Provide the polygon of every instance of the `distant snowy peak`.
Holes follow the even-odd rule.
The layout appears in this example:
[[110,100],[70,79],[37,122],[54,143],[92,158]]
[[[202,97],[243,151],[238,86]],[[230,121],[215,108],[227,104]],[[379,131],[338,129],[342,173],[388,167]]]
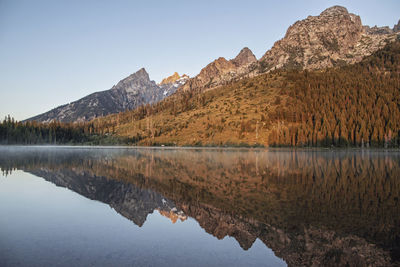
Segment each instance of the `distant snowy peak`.
[[172,83],[179,79],[180,79],[180,75],[176,72],[174,72],[174,74],[168,77],[163,79],[159,85],[167,84]]
[[162,80],[163,81],[157,85],[162,89],[163,93],[163,96],[166,97],[171,95],[176,92],[177,89],[185,84],[190,78],[188,75],[184,74],[181,77],[176,71],[174,74]]

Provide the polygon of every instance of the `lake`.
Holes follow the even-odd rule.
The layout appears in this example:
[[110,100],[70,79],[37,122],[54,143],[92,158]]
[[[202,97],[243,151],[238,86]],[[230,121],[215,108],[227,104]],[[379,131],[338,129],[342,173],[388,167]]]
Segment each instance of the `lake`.
[[13,147],[1,146],[0,151],[0,266],[293,266],[395,266],[400,264],[400,152],[379,150],[286,150],[158,148],[90,147]]

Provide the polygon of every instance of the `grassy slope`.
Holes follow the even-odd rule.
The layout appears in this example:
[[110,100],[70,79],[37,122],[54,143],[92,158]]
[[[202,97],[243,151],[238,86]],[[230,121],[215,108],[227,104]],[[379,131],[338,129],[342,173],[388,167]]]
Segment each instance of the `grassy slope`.
[[183,146],[184,145],[264,145],[349,146],[359,146],[368,141],[371,145],[384,146],[387,139],[391,146],[398,146],[400,127],[400,102],[398,84],[400,80],[400,42],[396,42],[355,65],[318,71],[279,71],[237,81],[202,93],[190,92],[180,92],[152,106],[143,107],[136,110],[100,118],[94,121],[96,129],[102,133],[111,133],[121,137],[127,137],[142,145],[153,145],[162,144]]
[[[272,111],[285,101],[281,96],[277,102],[277,97],[284,83],[283,78],[277,74],[266,74],[261,76],[214,89],[204,93],[204,104],[198,103],[198,99],[189,100],[194,106],[189,110],[182,112],[174,112],[174,107],[168,107],[162,111],[139,120],[133,120],[120,123],[116,125],[114,130],[117,135],[126,137],[147,136],[138,143],[143,144],[207,145],[266,144],[270,126],[265,121],[265,110]],[[121,114],[121,121],[125,117],[129,117],[129,114]],[[109,121],[116,120],[112,116]],[[181,101],[172,99],[166,101]]]

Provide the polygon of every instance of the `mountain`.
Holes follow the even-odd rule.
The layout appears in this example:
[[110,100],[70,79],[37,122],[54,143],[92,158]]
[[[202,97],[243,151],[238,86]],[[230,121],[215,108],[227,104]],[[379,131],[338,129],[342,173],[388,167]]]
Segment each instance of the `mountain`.
[[179,79],[181,78],[179,74],[176,72],[174,72],[174,74],[168,77],[163,79],[159,85],[161,85],[173,83]]
[[252,77],[278,69],[320,69],[356,63],[399,38],[400,24],[395,25],[393,29],[386,27],[371,27],[362,25],[360,17],[348,12],[346,8],[339,6],[334,6],[325,10],[319,16],[310,16],[303,20],[298,21],[289,27],[284,37],[280,40],[258,60],[248,47],[243,48],[235,58],[230,60],[220,57],[203,68],[197,76],[190,78],[186,75],[181,76],[176,72],[171,76],[164,79],[157,85],[154,81],[150,81],[149,76],[146,71],[142,69],[121,81],[110,90],[94,93],[79,100],[56,108],[50,111],[28,119],[43,122],[58,120],[64,122],[71,122],[88,121],[98,117],[133,109],[145,104],[153,104],[175,93],[178,89],[184,91],[203,91],[240,80],[240,79]]
[[191,79],[180,89],[185,90],[203,90],[213,88],[246,77],[253,77],[272,70],[284,68],[289,69],[319,69],[348,64],[353,64],[360,61],[365,57],[382,48],[387,44],[397,39],[399,35],[400,27],[398,23],[393,29],[386,27],[372,27],[362,25],[360,17],[348,12],[346,8],[339,6],[334,6],[325,10],[318,16],[310,16],[303,20],[298,21],[288,28],[285,36],[280,40],[258,60],[246,46],[234,60],[227,60],[221,57],[207,65],[199,74]]
[[346,8],[339,6],[334,6],[325,10],[318,16],[310,16],[303,20],[298,21],[289,27],[284,38],[276,42],[272,48],[264,54],[260,60],[261,72],[282,68],[313,69],[318,69],[347,64],[352,64],[360,61],[365,57],[380,49],[397,38],[395,31],[399,29],[392,30],[387,27],[370,27],[362,25],[360,17],[354,14],[348,12]]
[[[237,146],[252,145],[275,146],[349,146],[400,147],[400,95],[398,85],[400,81],[400,40],[391,43],[358,63],[321,70],[287,70],[283,69],[232,82],[214,89],[203,91],[183,90],[146,109],[135,110],[119,115],[120,123],[115,125],[116,117],[99,118],[96,124],[102,129],[114,128],[117,136],[128,138],[137,144],[146,145]],[[221,65],[231,65],[229,61],[221,60]]]
[[168,77],[163,79],[158,85],[161,89],[163,93],[163,96],[166,97],[171,95],[176,92],[176,91],[179,87],[183,85],[189,80],[189,76],[185,74],[184,73],[181,77],[176,71],[174,74]]
[[154,81],[151,81],[148,74],[144,68],[122,80],[108,90],[94,93],[68,104],[60,106],[47,112],[28,119],[30,121],[49,122],[53,120],[57,120],[63,122],[73,122],[88,121],[100,116],[104,116],[109,114],[116,113],[136,108],[144,104],[157,102],[165,97],[163,89],[158,86]]
[[393,32],[400,32],[400,19],[396,25],[394,25],[393,30]]
[[188,80],[181,88],[184,91],[198,89],[196,90],[201,90],[215,87],[219,85],[225,84],[241,76],[250,73],[249,68],[253,63],[258,62],[256,58],[249,48],[245,47],[240,52],[234,59],[230,60],[226,60],[225,58],[221,57],[212,62],[202,69],[198,75]]

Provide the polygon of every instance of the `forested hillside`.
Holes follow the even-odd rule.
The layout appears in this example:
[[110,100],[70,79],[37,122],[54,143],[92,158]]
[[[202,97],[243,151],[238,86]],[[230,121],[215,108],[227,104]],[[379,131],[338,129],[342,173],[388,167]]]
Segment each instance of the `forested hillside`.
[[114,144],[215,146],[279,146],[370,147],[400,147],[400,41],[396,41],[356,64],[316,71],[280,70],[242,80],[207,91],[196,90],[180,91],[160,102],[153,105],[142,106],[134,110],[99,118],[87,123],[63,123],[55,122],[44,124],[33,122],[20,123],[8,118],[0,124],[0,144]]
[[400,146],[400,41],[396,41],[356,64],[316,71],[281,70],[243,80],[202,93],[194,91],[180,92],[152,106],[143,106],[135,110],[97,119],[92,122],[99,134],[109,133],[129,138],[138,144],[151,145],[159,144],[182,145],[254,145],[277,146],[365,146],[396,147]]

